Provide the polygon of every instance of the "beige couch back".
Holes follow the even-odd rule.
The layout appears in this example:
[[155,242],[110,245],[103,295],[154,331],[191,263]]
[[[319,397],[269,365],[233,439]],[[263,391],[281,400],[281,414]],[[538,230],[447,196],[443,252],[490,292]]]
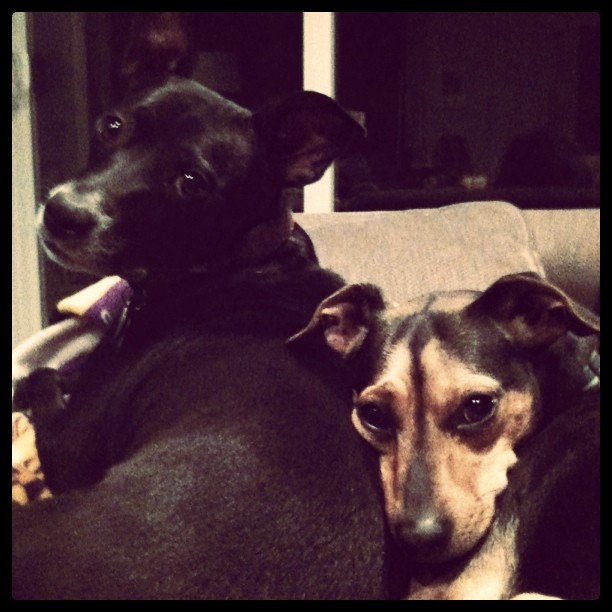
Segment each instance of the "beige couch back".
[[548,278],[582,303],[599,313],[600,281],[600,209],[555,210],[523,210],[522,213],[533,238],[534,247],[539,254]]
[[503,274],[530,270],[543,274],[587,307],[598,309],[600,262],[599,209],[563,210],[521,210],[506,202],[468,202],[432,209],[415,209],[400,211],[352,212],[324,214],[296,214],[296,219],[311,236],[322,265],[338,271],[349,282],[372,282],[382,288],[388,301],[400,303],[423,293],[439,290],[468,289],[482,290]]

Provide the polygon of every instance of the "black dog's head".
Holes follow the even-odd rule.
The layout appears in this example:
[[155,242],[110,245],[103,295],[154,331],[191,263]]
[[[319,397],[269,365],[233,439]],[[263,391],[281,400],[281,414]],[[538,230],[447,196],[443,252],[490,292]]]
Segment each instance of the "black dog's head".
[[39,234],[49,256],[65,267],[101,275],[118,274],[134,279],[152,270],[183,271],[198,267],[227,265],[245,253],[257,253],[259,248],[248,241],[264,241],[263,252],[286,238],[290,230],[290,212],[284,209],[281,196],[284,187],[305,185],[319,179],[333,160],[361,135],[361,128],[330,98],[313,92],[299,92],[252,113],[180,74],[185,44],[176,22],[166,15],[160,20],[147,22],[149,35],[141,35],[128,54],[124,67],[130,90],[123,101],[97,120],[91,150],[91,162],[82,174],[53,188],[39,213]]
[[340,290],[321,303],[308,326],[288,341],[298,349],[301,342],[324,342],[347,360],[355,360],[365,351],[370,371],[356,394],[352,419],[356,429],[379,453],[386,509],[392,533],[413,559],[430,563],[457,558],[472,549],[488,530],[494,515],[496,498],[507,486],[507,472],[517,460],[517,446],[553,413],[571,409],[571,397],[580,391],[581,352],[576,339],[580,337],[596,337],[599,332],[599,318],[572,302],[564,293],[539,277],[527,273],[503,277],[481,294],[471,291],[435,293],[409,303],[400,309],[385,310],[380,294],[370,285],[351,285]]

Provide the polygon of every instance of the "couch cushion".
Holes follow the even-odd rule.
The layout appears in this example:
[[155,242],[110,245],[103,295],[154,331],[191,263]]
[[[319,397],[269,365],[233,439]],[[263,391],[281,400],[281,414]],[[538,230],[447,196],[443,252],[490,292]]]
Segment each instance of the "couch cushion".
[[533,247],[530,234],[520,210],[511,204],[497,201],[486,201],[455,204],[439,208],[398,211],[352,212],[324,214],[295,214],[296,220],[308,233],[313,241],[321,264],[341,274],[347,282],[370,282],[380,286],[389,302],[401,303],[424,293],[439,290],[468,289],[482,290],[504,274],[531,270],[544,276],[544,270],[539,257]]
[[600,209],[553,210],[523,210],[522,213],[533,237],[534,244],[547,274],[548,279],[560,287],[580,303],[596,312],[600,311],[599,297],[600,291]]

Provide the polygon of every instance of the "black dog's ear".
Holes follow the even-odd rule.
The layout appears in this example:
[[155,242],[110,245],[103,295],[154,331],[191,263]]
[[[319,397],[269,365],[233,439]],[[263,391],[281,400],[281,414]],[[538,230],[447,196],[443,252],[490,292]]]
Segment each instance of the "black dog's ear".
[[302,91],[280,99],[254,113],[253,122],[256,132],[265,144],[269,159],[275,171],[279,172],[284,185],[298,187],[313,183],[320,179],[333,161],[338,157],[344,155],[364,140],[365,130],[332,99],[320,93],[309,91]]
[[503,276],[492,285],[468,307],[467,312],[474,316],[492,317],[513,341],[526,348],[532,348],[548,346],[568,331],[580,336],[599,335],[600,329],[599,317],[590,311],[576,303],[561,290],[532,272]]
[[376,286],[369,284],[357,284],[345,286],[321,302],[307,326],[287,340],[287,345],[295,345],[314,336],[322,336],[330,348],[344,356],[350,355],[361,346],[377,318],[378,313],[384,309],[385,305],[380,291]]
[[189,13],[167,12],[144,12],[135,14],[131,26],[130,42],[124,56],[121,69],[121,75],[128,89],[139,88],[163,79],[172,74],[189,76],[193,67],[193,56],[191,42]]

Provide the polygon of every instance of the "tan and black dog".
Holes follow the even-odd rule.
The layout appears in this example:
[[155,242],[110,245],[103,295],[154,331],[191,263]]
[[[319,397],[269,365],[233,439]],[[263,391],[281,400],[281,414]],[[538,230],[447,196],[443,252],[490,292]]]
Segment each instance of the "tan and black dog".
[[290,340],[291,345],[322,340],[346,358],[359,379],[352,418],[356,430],[378,451],[389,528],[397,545],[397,585],[409,589],[409,599],[507,599],[529,591],[561,598],[597,598],[599,590],[599,398],[596,375],[588,366],[598,342],[599,318],[576,305],[556,287],[529,273],[503,277],[481,294],[469,291],[431,294],[408,304],[405,308],[385,311],[379,291],[368,284],[345,287],[321,303],[308,327]]

